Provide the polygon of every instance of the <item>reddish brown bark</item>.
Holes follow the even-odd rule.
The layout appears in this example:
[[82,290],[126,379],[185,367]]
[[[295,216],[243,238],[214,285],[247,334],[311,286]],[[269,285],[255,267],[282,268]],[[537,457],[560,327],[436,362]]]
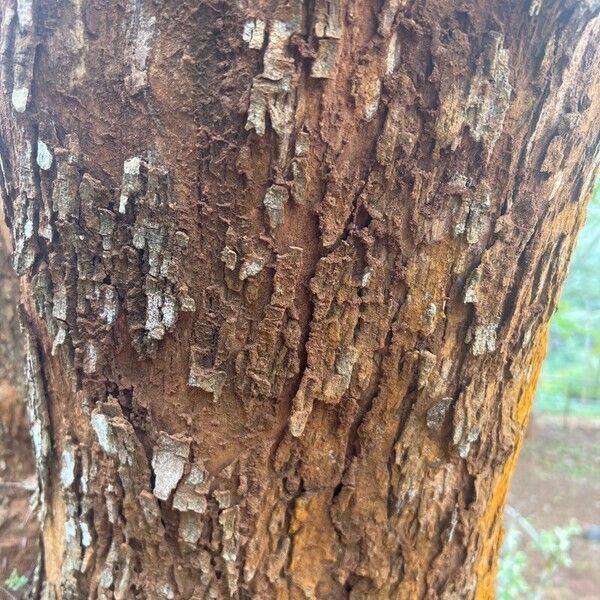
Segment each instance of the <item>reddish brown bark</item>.
[[23,275],[29,399],[38,426],[37,463],[43,501],[44,598],[483,598],[491,596],[503,504],[545,346],[545,331],[584,210],[598,158],[600,99],[591,92],[600,72],[598,7],[586,2],[320,1],[260,2],[64,3],[2,1],[3,54],[1,120],[3,172],[19,272]]

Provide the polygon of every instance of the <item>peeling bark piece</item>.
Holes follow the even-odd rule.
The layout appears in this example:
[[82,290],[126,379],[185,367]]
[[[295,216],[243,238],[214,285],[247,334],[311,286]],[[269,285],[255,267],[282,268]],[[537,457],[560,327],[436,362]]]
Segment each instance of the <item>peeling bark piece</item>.
[[307,157],[308,155],[310,144],[310,137],[308,133],[304,131],[298,133],[295,143],[294,152],[296,157]]
[[225,246],[221,253],[221,259],[227,269],[234,270],[236,266],[238,257],[236,252],[227,246]]
[[305,428],[313,408],[314,398],[313,391],[315,387],[315,381],[305,373],[302,380],[299,388],[293,400],[292,407],[292,412],[289,421],[289,425],[290,433],[295,437],[301,436]]
[[101,287],[101,297],[103,300],[100,316],[107,324],[111,325],[116,321],[119,309],[118,295],[114,286],[106,285]]
[[306,202],[306,190],[308,183],[306,174],[307,160],[301,157],[297,157],[292,160],[292,169],[293,179],[291,185],[291,195],[295,203],[299,205],[304,205]]
[[134,1],[129,3],[128,9],[133,13],[130,20],[130,26],[127,31],[127,42],[124,59],[130,68],[130,73],[125,79],[125,88],[131,96],[138,94],[146,88],[148,81],[147,71],[149,64],[151,42],[154,36],[156,17],[149,12],[149,6],[139,1]]
[[21,143],[18,154],[17,177],[19,192],[15,201],[13,222],[12,227],[14,244],[13,251],[13,266],[18,276],[26,273],[34,263],[37,250],[37,239],[35,225],[38,214],[36,199],[37,199],[37,189],[34,181],[32,159],[32,146],[30,140],[26,140]]
[[179,298],[180,308],[182,312],[196,312],[196,304],[194,298],[189,296],[185,295]]
[[417,385],[418,389],[423,389],[427,386],[429,378],[437,362],[437,356],[427,350],[419,352],[418,372]]
[[377,159],[380,164],[387,165],[391,163],[393,158],[398,136],[401,126],[401,121],[404,110],[398,103],[394,102],[389,106],[382,134],[379,138],[377,144]]
[[216,490],[213,492],[213,496],[217,501],[217,503],[220,509],[230,508],[231,504],[231,492],[228,490]]
[[190,441],[174,437],[164,432],[160,432],[157,444],[154,449],[152,461],[152,466],[155,476],[154,496],[160,500],[166,501],[179,482],[183,474],[185,464],[189,455],[190,449]]
[[425,325],[425,329],[427,332],[431,332],[435,326],[436,318],[438,312],[437,305],[431,301],[427,306],[421,317],[421,322]]
[[244,23],[243,39],[251,49],[262,49],[264,44],[265,30],[265,22],[260,19],[250,19]]
[[44,522],[47,512],[47,507],[49,484],[49,457],[51,450],[50,425],[46,396],[42,376],[42,370],[37,349],[32,336],[26,323],[22,317],[21,324],[25,345],[25,382],[26,406],[31,428],[31,434],[36,468],[40,508],[38,515],[40,523]]
[[78,219],[79,215],[79,197],[78,193],[80,181],[79,180],[79,173],[76,165],[68,163],[64,157],[57,163],[57,171],[52,203],[53,209],[57,214],[59,220],[65,220],[69,218]]
[[351,378],[354,365],[358,357],[358,351],[355,347],[350,347],[339,352],[335,366],[335,374],[328,378],[323,387],[323,392],[322,401],[332,404],[337,404],[350,385]]
[[493,31],[488,34],[485,47],[480,58],[480,74],[473,80],[467,102],[466,121],[470,127],[471,133],[476,140],[482,140],[487,147],[488,155],[491,153],[500,135],[505,116],[508,109],[512,92],[512,87],[509,82],[508,51],[503,48],[504,34]]
[[301,266],[303,253],[303,249],[299,247],[290,247],[286,253],[277,257],[276,270],[273,285],[274,289],[271,298],[271,305],[278,307],[287,308],[291,307],[294,301],[295,293],[295,288]]
[[205,514],[207,507],[207,500],[206,496],[210,487],[210,480],[208,474],[201,465],[194,464],[191,468],[190,472],[179,484],[175,493],[173,501],[173,508],[180,511],[192,511],[199,514]]
[[222,539],[222,550],[221,555],[227,566],[227,579],[229,591],[232,596],[236,595],[238,580],[238,573],[236,564],[239,548],[238,521],[239,521],[239,506],[227,508],[220,512],[218,520],[221,527]]
[[284,215],[284,207],[288,200],[289,193],[288,190],[285,186],[275,184],[270,187],[265,194],[263,202],[271,229],[274,229],[283,223]]
[[289,75],[294,63],[293,58],[287,53],[287,45],[293,31],[289,24],[275,19],[271,24],[269,32],[269,41],[263,57],[264,68],[262,76],[273,81],[278,81]]
[[119,213],[125,214],[129,200],[136,194],[141,191],[142,184],[141,177],[142,159],[139,157],[133,157],[124,161],[123,171],[123,175],[121,187],[121,193],[119,207]]
[[26,87],[19,88],[14,88],[12,94],[12,103],[14,108],[16,112],[21,113],[25,112],[27,107],[29,96],[29,89]]
[[342,32],[341,25],[340,0],[317,0],[314,11],[314,29],[315,35],[319,38],[329,38],[340,39]]
[[98,442],[104,451],[109,455],[117,455],[117,443],[116,438],[113,433],[108,415],[96,410],[91,414],[91,424],[96,436]]
[[[299,32],[301,20],[298,15],[294,15],[287,23],[278,19],[271,22],[268,39],[268,44],[263,57],[263,72],[254,78],[250,98],[247,121],[245,126],[246,130],[254,129],[257,135],[261,136],[265,134],[267,113],[269,115],[271,124],[278,137],[278,162],[282,167],[287,157],[289,144],[294,124],[294,109],[296,100],[292,81],[296,70],[294,60],[288,49],[289,42],[293,33]],[[292,5],[292,13],[294,8],[299,8],[302,4]]]
[[333,68],[337,57],[337,52],[339,43],[337,39],[326,39],[324,38],[319,40],[317,55],[311,67],[311,77],[319,79],[327,79],[332,77]]
[[204,523],[203,519],[198,517],[194,512],[183,512],[180,517],[178,532],[179,538],[190,545],[195,545],[201,537]]
[[457,147],[463,127],[468,125],[472,138],[482,143],[486,150],[486,160],[488,160],[501,134],[505,116],[508,110],[512,93],[512,87],[509,80],[509,51],[503,48],[504,38],[502,32],[490,31],[486,35],[481,53],[479,57],[476,71],[472,76],[465,91],[461,82],[446,82],[442,88],[440,114],[436,127],[438,131],[437,149],[449,144],[453,150]]
[[543,2],[543,0],[530,0],[529,10],[528,12],[530,17],[533,17],[538,15],[541,9]]
[[481,267],[477,267],[470,275],[465,286],[464,295],[464,303],[470,303],[475,304],[478,302],[478,298],[477,293],[479,284],[481,280],[482,272]]
[[476,325],[474,329],[472,343],[472,352],[474,356],[479,356],[489,352],[493,352],[496,348],[496,335],[498,324],[494,323],[495,324]]
[[246,130],[254,129],[258,136],[264,136],[266,129],[266,116],[268,108],[268,96],[267,91],[273,87],[271,83],[265,84],[258,80],[254,82],[250,98],[247,120],[245,127]]
[[[173,331],[178,320],[180,309],[190,312],[196,309],[192,297],[178,296],[188,285],[179,278],[189,246],[189,236],[173,222],[170,204],[170,181],[168,171],[159,164],[155,155],[149,153],[147,159],[133,157],[125,161],[118,212],[126,217],[119,216],[116,224],[117,232],[123,233],[122,224],[134,219],[126,229],[125,248],[129,253],[129,269],[123,284],[134,286],[135,293],[127,292],[128,300],[123,307],[129,321],[134,346],[140,356],[151,357],[155,355],[159,343],[169,331]],[[110,236],[115,227],[114,223],[106,223],[111,226],[102,241],[104,249],[111,249],[114,241]],[[141,276],[145,276],[141,289],[137,283]],[[142,298],[146,309],[139,310]]]
[[389,40],[387,49],[386,58],[386,63],[385,75],[391,75],[396,70],[396,66],[398,49],[398,35],[397,31],[394,31]]
[[463,440],[457,443],[456,442],[456,446],[459,456],[464,459],[468,457],[472,444],[478,440],[480,436],[480,432],[475,429],[472,430],[468,431]]
[[447,397],[437,402],[428,409],[426,420],[427,427],[433,431],[439,432],[441,430],[442,426],[453,400],[453,397]]
[[83,364],[83,370],[85,374],[92,374],[97,371],[98,353],[97,349],[95,344],[91,342],[87,342],[84,349]]
[[406,4],[406,0],[385,0],[383,7],[379,15],[379,33],[384,36],[388,36],[391,32],[392,25],[399,10],[401,8]]
[[478,243],[484,233],[489,221],[488,213],[491,205],[489,188],[483,186],[472,198],[466,223],[466,239],[469,244],[473,244]]

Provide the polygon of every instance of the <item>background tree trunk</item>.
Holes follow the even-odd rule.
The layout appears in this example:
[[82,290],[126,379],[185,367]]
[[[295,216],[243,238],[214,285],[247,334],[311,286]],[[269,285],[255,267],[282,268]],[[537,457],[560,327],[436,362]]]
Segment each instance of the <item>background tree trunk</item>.
[[319,0],[204,2],[2,0],[1,118],[3,191],[22,283],[28,394],[42,505],[43,541],[43,598],[488,598],[492,596],[504,501],[545,348],[546,325],[557,298],[599,158],[600,95],[592,93],[600,72],[598,3],[577,1]]
[[19,321],[17,313],[18,297],[18,280],[12,268],[10,233],[0,222],[0,478],[6,481],[23,472],[27,472],[31,464],[28,460],[29,437],[28,432],[29,428],[25,412],[25,405],[23,401],[23,356],[19,333]]
[[[30,424],[26,414],[24,399],[23,376],[24,356],[19,329],[18,306],[18,280],[12,268],[10,233],[0,219],[0,532],[0,592],[6,595],[4,582],[14,570],[19,574],[28,576],[35,570],[38,551],[36,541],[39,535],[36,519],[32,515],[30,498],[35,491],[35,474],[31,447]],[[0,212],[3,204],[0,200]]]

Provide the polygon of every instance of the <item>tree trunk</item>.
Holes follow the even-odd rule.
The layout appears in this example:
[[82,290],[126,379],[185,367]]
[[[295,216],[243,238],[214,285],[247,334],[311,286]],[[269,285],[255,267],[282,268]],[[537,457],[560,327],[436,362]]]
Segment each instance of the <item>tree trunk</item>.
[[19,333],[19,321],[17,313],[18,297],[18,281],[11,266],[11,252],[10,233],[1,221],[0,224],[0,479],[12,479],[27,471],[31,463],[27,460],[29,443],[28,426],[23,399],[23,381],[22,372],[23,356]]
[[[26,517],[32,514],[29,507],[31,495],[34,490],[35,475],[31,447],[29,422],[25,410],[23,382],[23,368],[24,358],[19,330],[18,307],[18,280],[12,268],[10,233],[0,218],[0,532],[0,591],[5,592],[3,584],[13,571],[28,576],[33,572],[36,564],[38,530],[36,520]],[[0,215],[3,208],[0,199]]]
[[3,191],[15,244],[14,264],[22,279],[28,393],[39,480],[43,529],[42,598],[328,598],[490,598],[501,535],[502,510],[545,349],[546,326],[562,282],[600,155],[600,95],[592,92],[600,73],[598,2],[584,1],[317,0],[210,2],[2,0],[1,118]]

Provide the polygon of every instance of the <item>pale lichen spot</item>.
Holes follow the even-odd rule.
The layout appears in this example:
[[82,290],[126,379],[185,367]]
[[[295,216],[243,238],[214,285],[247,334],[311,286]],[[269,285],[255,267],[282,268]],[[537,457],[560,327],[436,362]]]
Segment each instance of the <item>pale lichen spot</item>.
[[86,522],[81,522],[80,525],[81,539],[81,543],[83,547],[88,548],[92,543],[92,538],[89,526]]
[[42,140],[38,140],[37,145],[37,152],[36,161],[39,167],[43,170],[50,170],[52,166],[53,162],[53,156],[48,147]]
[[453,399],[452,397],[445,397],[430,407],[427,412],[426,419],[427,427],[433,431],[440,431],[449,409],[452,403]]
[[221,260],[225,265],[226,268],[230,270],[234,270],[236,266],[238,257],[237,253],[229,247],[225,246],[222,251],[220,256]]
[[470,451],[471,445],[479,439],[480,433],[477,429],[473,429],[468,432],[466,437],[464,441],[457,446],[458,453],[461,458],[466,459]]
[[15,111],[19,113],[23,113],[26,111],[29,97],[29,88],[14,88],[12,94],[12,104]]
[[250,19],[244,23],[244,27],[242,36],[244,41],[248,44],[249,48],[258,50],[262,48],[264,44],[265,30],[265,22],[260,19]]
[[368,267],[364,269],[361,280],[361,287],[366,288],[371,280],[372,276],[372,268]]
[[246,280],[249,277],[255,276],[262,271],[267,260],[263,257],[259,257],[252,260],[245,259],[240,269],[239,275],[239,279],[242,281]]
[[91,417],[91,424],[96,436],[98,442],[103,450],[110,455],[115,455],[117,451],[116,441],[110,427],[108,416],[100,412],[94,411]]
[[125,214],[130,196],[140,191],[141,183],[140,179],[142,160],[140,157],[133,157],[124,161],[123,171],[123,175],[121,193],[119,207],[119,213]]
[[437,307],[435,303],[431,302],[427,306],[422,316],[422,322],[428,325],[432,325],[435,320],[437,313]]
[[63,450],[61,460],[60,480],[64,489],[70,488],[75,479],[75,447],[69,442],[67,442]]
[[477,325],[474,329],[472,340],[472,355],[479,356],[489,352],[493,352],[496,348],[496,342],[498,323],[492,323],[494,324]]
[[188,295],[184,295],[179,298],[181,312],[196,312],[196,304],[194,298]]

